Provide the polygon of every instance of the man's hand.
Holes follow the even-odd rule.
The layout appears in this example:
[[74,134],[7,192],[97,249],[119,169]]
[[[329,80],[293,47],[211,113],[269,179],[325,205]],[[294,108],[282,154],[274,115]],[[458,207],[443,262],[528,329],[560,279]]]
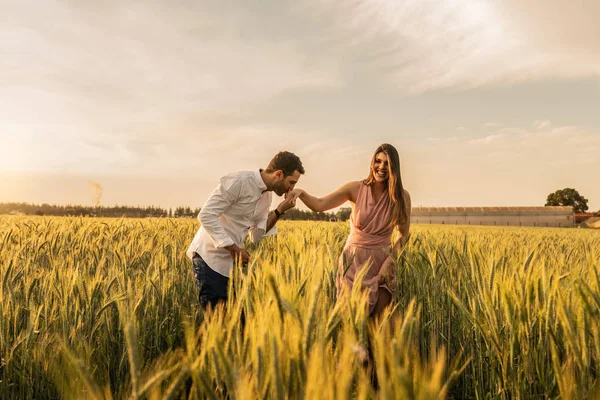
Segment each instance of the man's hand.
[[227,246],[225,247],[230,253],[234,261],[235,262],[248,263],[250,260],[250,255],[246,249],[238,247],[236,244],[232,244],[234,245]]
[[277,207],[277,210],[282,214],[288,210],[294,207],[295,207],[295,203],[297,198],[297,194],[294,193],[294,191],[290,191],[292,192],[287,192],[285,195],[285,200],[280,203]]

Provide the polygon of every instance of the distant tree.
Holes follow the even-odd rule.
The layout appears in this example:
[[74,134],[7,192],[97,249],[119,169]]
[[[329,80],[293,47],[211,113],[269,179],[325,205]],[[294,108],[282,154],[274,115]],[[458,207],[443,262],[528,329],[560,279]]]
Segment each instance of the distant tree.
[[336,214],[337,219],[341,221],[347,221],[350,217],[352,210],[352,208],[350,207],[342,207],[344,208],[340,208]]
[[547,200],[545,206],[572,206],[575,213],[582,213],[588,210],[588,200],[579,194],[576,189],[570,188],[566,188],[564,189],[555,191],[547,196]]

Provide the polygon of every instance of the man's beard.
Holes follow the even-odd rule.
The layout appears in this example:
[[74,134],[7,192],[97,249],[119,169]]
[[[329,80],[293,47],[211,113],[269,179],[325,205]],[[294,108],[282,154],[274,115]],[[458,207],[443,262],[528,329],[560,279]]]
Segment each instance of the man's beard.
[[281,184],[278,184],[275,188],[275,193],[279,196],[281,196],[285,194],[286,192],[285,187],[282,182]]

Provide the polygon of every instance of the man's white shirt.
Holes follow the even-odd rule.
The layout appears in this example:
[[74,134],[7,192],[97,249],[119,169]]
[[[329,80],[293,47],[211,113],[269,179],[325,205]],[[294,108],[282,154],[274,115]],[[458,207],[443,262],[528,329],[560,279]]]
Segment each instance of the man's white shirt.
[[232,173],[221,178],[219,183],[197,215],[201,225],[186,253],[189,258],[193,257],[194,252],[198,253],[210,268],[224,276],[229,277],[234,263],[230,253],[225,247],[234,244],[242,248],[245,237],[250,234],[253,242],[259,242],[262,238],[278,233],[275,225],[266,233],[269,208],[271,204],[272,194],[267,188],[258,169],[254,171],[243,171]]

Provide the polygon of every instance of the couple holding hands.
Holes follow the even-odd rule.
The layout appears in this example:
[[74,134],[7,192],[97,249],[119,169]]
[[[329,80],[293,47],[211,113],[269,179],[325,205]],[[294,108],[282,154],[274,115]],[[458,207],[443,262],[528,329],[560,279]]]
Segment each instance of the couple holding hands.
[[[411,202],[409,194],[402,186],[398,151],[391,144],[382,144],[374,151],[367,179],[349,182],[328,195],[318,198],[295,186],[305,171],[299,158],[292,153],[283,151],[274,156],[266,169],[236,172],[223,177],[202,208],[198,216],[201,225],[187,251],[187,255],[192,261],[194,273],[199,287],[199,301],[203,307],[216,305],[227,300],[229,277],[235,261],[248,262],[251,257],[242,244],[248,234],[253,242],[277,233],[276,223],[283,213],[295,206],[297,198],[313,211],[325,211],[342,205],[347,201],[351,202],[350,232],[339,261],[337,279],[338,298],[342,298],[345,292],[352,288],[357,273],[368,262],[368,269],[360,287],[368,293],[369,312],[373,316],[379,315],[391,301],[396,288],[394,261],[401,248],[406,244],[409,235]],[[269,212],[273,192],[285,198],[273,212]],[[395,227],[399,228],[400,238],[392,245],[391,236]],[[343,260],[351,260],[351,265],[344,265]]]

